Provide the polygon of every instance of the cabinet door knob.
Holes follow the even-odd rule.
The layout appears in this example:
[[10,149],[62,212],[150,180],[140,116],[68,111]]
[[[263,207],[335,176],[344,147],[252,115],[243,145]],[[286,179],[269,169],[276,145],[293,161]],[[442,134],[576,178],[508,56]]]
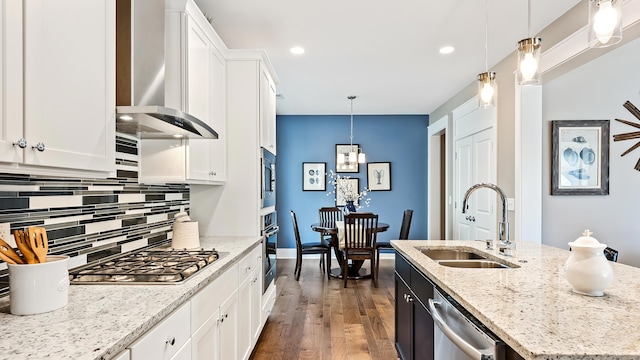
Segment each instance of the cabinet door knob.
[[40,142],[41,143],[37,143],[36,146],[32,146],[32,149],[35,149],[41,152],[43,152],[45,149],[45,144]]
[[16,146],[16,145],[23,149],[27,147],[27,141],[21,138],[16,142],[13,143],[14,146]]
[[166,344],[168,344],[172,346],[175,344],[175,337],[171,337],[171,338],[166,340]]

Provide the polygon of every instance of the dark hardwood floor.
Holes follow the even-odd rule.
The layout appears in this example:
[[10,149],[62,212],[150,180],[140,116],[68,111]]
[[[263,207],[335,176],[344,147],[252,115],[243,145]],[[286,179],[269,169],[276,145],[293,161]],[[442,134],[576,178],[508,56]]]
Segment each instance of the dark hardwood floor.
[[[293,275],[295,259],[278,259],[277,296],[275,305],[251,357],[255,360],[300,359],[398,359],[394,344],[394,259],[381,259],[378,288],[374,288],[371,280],[349,280],[347,289],[343,288],[343,280],[333,278],[328,280],[319,267],[318,260],[304,258],[299,282]],[[369,267],[368,260],[364,266]]]

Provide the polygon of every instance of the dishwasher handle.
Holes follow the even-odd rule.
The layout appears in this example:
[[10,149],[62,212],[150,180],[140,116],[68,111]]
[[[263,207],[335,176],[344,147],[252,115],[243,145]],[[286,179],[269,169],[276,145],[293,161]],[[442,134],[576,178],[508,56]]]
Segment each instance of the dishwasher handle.
[[434,301],[433,299],[428,299],[428,305],[434,322],[442,332],[448,338],[461,350],[466,354],[475,360],[492,360],[495,358],[491,355],[483,354],[482,352],[474,347],[457,334],[447,325],[437,309],[439,303]]

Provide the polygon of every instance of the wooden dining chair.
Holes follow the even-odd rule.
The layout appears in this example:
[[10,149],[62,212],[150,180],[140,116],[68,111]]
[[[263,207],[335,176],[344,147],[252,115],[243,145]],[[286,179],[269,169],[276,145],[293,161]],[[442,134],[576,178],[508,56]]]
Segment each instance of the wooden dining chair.
[[371,213],[360,213],[356,212],[345,215],[344,220],[344,242],[342,268],[342,276],[344,280],[344,287],[347,288],[348,270],[348,260],[370,260],[371,266],[371,274],[374,286],[377,287],[377,279],[376,256],[375,257],[378,220],[378,215]]
[[[312,254],[321,254],[320,264],[321,268],[327,273],[327,279],[329,277],[331,262],[330,247],[328,243],[316,242],[306,243],[302,243],[299,231],[296,215],[294,211],[290,211],[296,244],[296,262],[294,272],[295,277],[297,282],[299,280],[301,269],[303,255]],[[326,255],[326,270],[324,263]]]
[[[321,207],[319,210],[319,222],[322,224],[326,224],[335,225],[335,221],[343,221],[344,219],[343,211],[337,207]],[[323,242],[331,242],[331,234],[325,233],[321,233],[320,235]]]
[[[400,232],[398,239],[401,240],[407,240],[409,237],[410,227],[412,218],[413,210],[407,208],[403,214]],[[390,243],[390,241],[381,241],[376,243],[376,264],[379,268],[379,261],[380,253],[382,249],[391,249],[393,248]]]

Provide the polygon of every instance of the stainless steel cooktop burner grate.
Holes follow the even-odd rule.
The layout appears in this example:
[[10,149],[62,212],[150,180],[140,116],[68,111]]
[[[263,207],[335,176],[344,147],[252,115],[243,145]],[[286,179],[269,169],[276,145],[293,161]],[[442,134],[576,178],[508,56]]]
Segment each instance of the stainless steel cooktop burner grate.
[[215,250],[164,249],[160,250],[146,250],[124,255],[118,258],[70,272],[71,284],[147,284],[151,283],[166,284],[178,284],[183,282],[189,277],[213,262],[219,258],[219,253]]

